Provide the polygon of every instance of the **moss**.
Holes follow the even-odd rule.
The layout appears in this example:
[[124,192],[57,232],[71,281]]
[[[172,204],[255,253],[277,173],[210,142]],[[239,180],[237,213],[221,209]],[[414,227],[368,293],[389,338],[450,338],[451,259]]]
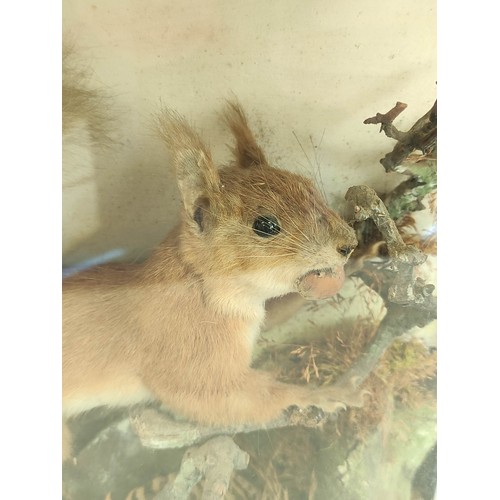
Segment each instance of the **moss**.
[[404,167],[410,178],[402,183],[390,193],[390,194],[384,201],[390,215],[393,220],[398,220],[410,212],[421,210],[423,208],[422,201],[426,195],[436,192],[437,188],[437,172],[435,160],[430,159],[422,161],[405,163]]

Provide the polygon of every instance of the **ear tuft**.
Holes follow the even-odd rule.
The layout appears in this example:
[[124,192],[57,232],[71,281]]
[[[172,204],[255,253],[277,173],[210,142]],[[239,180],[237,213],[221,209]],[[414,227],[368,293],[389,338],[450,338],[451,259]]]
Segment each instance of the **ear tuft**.
[[157,127],[160,135],[171,151],[175,165],[178,183],[186,210],[190,215],[194,212],[196,200],[201,197],[209,197],[220,190],[220,180],[218,172],[213,164],[210,152],[199,136],[182,116],[170,109],[164,109],[156,116]]
[[228,101],[226,109],[223,116],[224,120],[229,127],[236,140],[236,146],[232,151],[240,167],[247,168],[257,165],[267,166],[267,161],[263,152],[257,143],[248,125],[247,119],[243,110],[238,102],[234,101]]

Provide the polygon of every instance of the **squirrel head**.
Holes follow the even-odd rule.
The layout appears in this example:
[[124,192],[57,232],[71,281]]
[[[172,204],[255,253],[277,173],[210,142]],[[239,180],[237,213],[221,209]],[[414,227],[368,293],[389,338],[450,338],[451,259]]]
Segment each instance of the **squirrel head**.
[[231,165],[215,168],[209,150],[198,135],[179,114],[165,109],[158,117],[159,130],[171,150],[184,207],[180,244],[181,257],[206,282],[214,281],[227,283],[228,289],[233,288],[262,296],[264,300],[296,291],[311,299],[328,297],[337,292],[344,280],[344,265],[357,244],[354,231],[340,216],[330,209],[312,181],[302,176],[270,165],[249,127],[246,116],[238,103],[229,102],[223,116],[236,140]]

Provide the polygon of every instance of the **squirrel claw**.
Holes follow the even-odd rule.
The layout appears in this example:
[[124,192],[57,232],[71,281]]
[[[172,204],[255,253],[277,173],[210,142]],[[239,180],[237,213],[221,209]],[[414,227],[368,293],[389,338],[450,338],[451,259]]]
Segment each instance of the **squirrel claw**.
[[306,408],[301,408],[297,406],[293,406],[288,408],[287,413],[287,417],[291,425],[299,425],[311,428],[315,428],[320,426],[326,421],[328,417],[325,413],[323,409],[316,406],[311,405]]

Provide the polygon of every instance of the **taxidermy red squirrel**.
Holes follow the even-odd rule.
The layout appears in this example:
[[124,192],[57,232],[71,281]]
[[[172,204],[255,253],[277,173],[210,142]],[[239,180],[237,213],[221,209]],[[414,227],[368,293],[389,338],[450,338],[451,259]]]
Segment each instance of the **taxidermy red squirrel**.
[[225,120],[235,138],[234,160],[229,166],[215,168],[208,148],[182,117],[171,111],[163,111],[158,118],[158,129],[171,151],[183,204],[181,222],[144,264],[102,265],[63,281],[63,457],[71,456],[70,438],[64,420],[98,406],[123,406],[157,400],[175,414],[205,425],[270,422],[292,405],[304,408],[313,404],[329,412],[350,401],[350,392],[327,387],[317,389],[280,383],[269,374],[251,367],[252,349],[265,315],[265,300],[295,292],[312,299],[333,296],[344,282],[344,266],[357,242],[354,232],[325,202],[311,181],[301,176],[269,165],[250,128],[239,103],[227,104]]

